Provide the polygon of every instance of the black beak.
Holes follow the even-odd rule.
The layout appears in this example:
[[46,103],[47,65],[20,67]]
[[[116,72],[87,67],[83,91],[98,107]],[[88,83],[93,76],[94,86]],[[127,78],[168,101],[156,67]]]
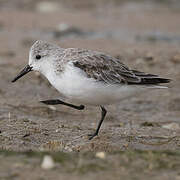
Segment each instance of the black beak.
[[32,66],[31,68],[28,64],[15,78],[10,82],[15,82],[16,81],[23,76],[29,72],[32,71]]

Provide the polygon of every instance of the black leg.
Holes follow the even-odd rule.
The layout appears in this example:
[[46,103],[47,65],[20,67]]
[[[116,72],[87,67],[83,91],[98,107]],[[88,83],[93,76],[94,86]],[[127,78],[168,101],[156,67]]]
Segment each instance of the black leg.
[[94,134],[88,135],[90,136],[89,139],[90,140],[94,138],[94,137],[98,135],[100,128],[105,117],[107,112],[105,108],[103,106],[99,106],[101,107],[101,119],[98,124],[98,126]]
[[71,107],[78,110],[82,110],[86,107],[83,105],[78,106],[71,104],[67,103],[57,99],[52,99],[54,100],[50,100],[40,101],[40,102],[45,104],[48,105],[56,105],[60,104]]

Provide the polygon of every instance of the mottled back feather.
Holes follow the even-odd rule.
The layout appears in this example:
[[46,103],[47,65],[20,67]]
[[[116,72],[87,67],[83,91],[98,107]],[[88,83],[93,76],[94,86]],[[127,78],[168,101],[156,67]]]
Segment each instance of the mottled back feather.
[[73,62],[74,66],[78,67],[86,73],[87,77],[97,79],[95,80],[100,81],[109,84],[135,84],[139,85],[148,84],[152,84],[167,83],[171,80],[158,77],[157,75],[149,74],[135,70],[131,70],[118,59],[104,54],[99,52],[81,49],[71,48],[70,49],[66,49],[66,57],[63,58],[66,62],[68,59]]

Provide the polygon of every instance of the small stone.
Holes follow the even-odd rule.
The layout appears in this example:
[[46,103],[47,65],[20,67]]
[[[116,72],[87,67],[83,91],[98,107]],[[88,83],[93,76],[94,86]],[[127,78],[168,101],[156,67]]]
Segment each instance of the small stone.
[[171,60],[172,60],[172,62],[176,63],[180,63],[180,54],[176,54]]
[[44,1],[46,2],[39,2],[36,7],[37,11],[44,13],[49,13],[57,11],[60,9],[59,6],[59,4],[55,2],[48,2]]
[[154,55],[150,52],[149,52],[145,55],[144,59],[148,61],[150,61],[154,60]]
[[55,165],[54,161],[51,156],[47,155],[45,155],[42,162],[41,167],[41,168],[46,170],[51,169],[55,167]]
[[178,130],[180,128],[179,124],[175,123],[168,123],[170,124],[166,124],[161,127],[163,128],[173,130]]
[[61,31],[65,31],[70,28],[70,25],[65,23],[61,23],[57,26],[57,30]]
[[67,36],[81,36],[86,35],[87,32],[82,31],[82,30],[77,27],[73,26],[70,25],[65,23],[60,23],[62,24],[59,24],[53,33],[53,35],[55,38],[59,38]]
[[97,152],[95,156],[98,158],[103,159],[107,158],[106,157],[106,156],[105,152]]
[[55,130],[56,134],[57,133],[61,131],[58,129]]

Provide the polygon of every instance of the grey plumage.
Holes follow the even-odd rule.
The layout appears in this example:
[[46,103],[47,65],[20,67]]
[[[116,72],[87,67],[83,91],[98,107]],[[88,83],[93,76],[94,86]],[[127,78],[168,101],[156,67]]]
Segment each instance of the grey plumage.
[[87,77],[97,79],[95,80],[103,82],[107,84],[114,84],[145,85],[157,85],[162,83],[166,83],[170,82],[170,79],[161,78],[157,75],[150,74],[134,70],[129,69],[126,65],[121,62],[121,60],[105,54],[100,52],[83,49],[77,48],[70,48],[64,49],[57,46],[53,44],[42,41],[38,41],[32,46],[31,50],[33,53],[33,55],[39,54],[43,57],[44,56],[51,56],[55,62],[56,69],[56,73],[62,72],[67,62],[71,61],[75,66],[79,68],[86,73]]
[[93,78],[99,81],[109,84],[126,84],[133,85],[131,84],[142,85],[146,85],[148,84],[155,85],[163,83],[167,83],[171,81],[168,79],[162,78],[157,75],[150,74],[130,69],[118,59],[104,54],[96,51],[84,50],[86,49],[83,49],[71,48],[66,50],[66,57],[64,57],[63,61],[71,60],[75,66],[79,68],[84,71],[89,78]]

